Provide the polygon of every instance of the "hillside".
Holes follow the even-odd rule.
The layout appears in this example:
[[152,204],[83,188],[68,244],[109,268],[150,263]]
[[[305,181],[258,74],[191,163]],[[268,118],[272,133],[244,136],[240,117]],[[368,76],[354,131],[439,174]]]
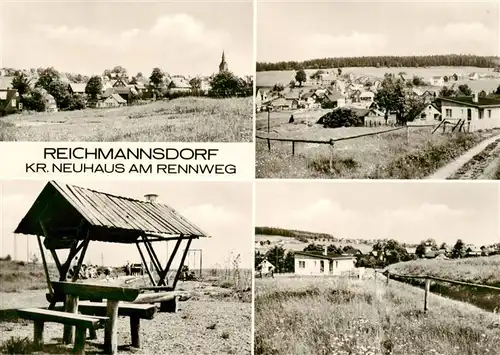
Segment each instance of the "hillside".
[[400,275],[408,275],[415,276],[420,275],[433,276],[458,281],[496,286],[500,286],[500,255],[495,256],[457,259],[452,260],[432,259],[430,260],[422,259],[390,265],[387,270]]

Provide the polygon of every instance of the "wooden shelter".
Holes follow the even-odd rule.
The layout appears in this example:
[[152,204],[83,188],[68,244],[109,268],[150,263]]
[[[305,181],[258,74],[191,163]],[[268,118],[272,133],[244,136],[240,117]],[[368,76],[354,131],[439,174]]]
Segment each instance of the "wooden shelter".
[[[78,256],[78,261],[72,281],[76,281],[90,241],[126,244],[135,244],[142,260],[152,285],[141,289],[160,291],[174,291],[192,241],[191,240],[209,236],[199,228],[168,206],[157,202],[144,201],[113,195],[84,188],[51,181],[46,185],[16,229],[15,233],[37,236],[49,290],[48,298],[53,308],[57,301],[65,301],[54,292],[48,270],[45,250],[49,251],[59,272],[59,281],[66,281],[69,268],[74,258]],[[162,265],[152,245],[175,239],[176,243],[168,258],[166,265]],[[181,261],[176,271],[172,284],[168,286],[167,275],[183,241],[187,244],[181,254]],[[69,251],[66,260],[59,259],[58,251],[64,249]],[[153,265],[154,270],[150,270],[149,264]]]

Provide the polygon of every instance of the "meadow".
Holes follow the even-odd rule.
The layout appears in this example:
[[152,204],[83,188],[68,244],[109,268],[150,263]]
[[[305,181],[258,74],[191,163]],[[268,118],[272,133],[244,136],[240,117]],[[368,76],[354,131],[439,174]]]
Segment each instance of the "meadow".
[[[342,68],[342,73],[352,73],[356,75],[363,75],[374,78],[382,79],[385,73],[392,73],[397,75],[401,72],[406,73],[404,77],[411,78],[415,75],[423,78],[428,81],[430,77],[435,76],[453,75],[453,73],[461,74],[466,78],[452,83],[457,86],[463,84],[467,84],[471,89],[479,91],[483,90],[490,92],[496,89],[500,83],[500,75],[489,68],[467,67],[444,67],[411,68],[407,67],[392,68],[360,67],[350,67]],[[272,87],[275,83],[287,84],[295,77],[295,71],[267,71],[257,72],[256,77],[256,82],[258,87]],[[481,74],[486,74],[494,77],[488,78],[472,81],[468,79],[468,75],[473,72]],[[308,79],[317,69],[305,69]],[[336,68],[324,69],[324,71],[338,72]],[[306,82],[305,87],[311,83]]]
[[148,104],[105,109],[89,109],[52,113],[25,113],[8,116],[0,119],[0,141],[86,141],[119,142],[123,141],[146,142],[251,142],[253,129],[252,98],[215,99],[194,97],[192,98],[180,98],[168,101],[157,101]]
[[497,315],[482,310],[469,304],[451,300],[432,294],[429,299],[429,310],[423,313],[423,290],[394,281],[387,286],[383,280],[313,277],[277,277],[273,279],[256,279],[255,314],[255,355],[291,354],[372,355],[417,355],[426,354],[457,355],[500,354],[500,323]]
[[495,286],[500,287],[500,255],[494,255],[496,256],[484,257],[465,258],[448,260],[430,259],[421,259],[389,265],[388,270],[391,272],[402,275],[418,276],[419,275],[433,276],[458,281]]
[[[457,158],[483,140],[497,134],[499,130],[480,131],[468,133],[443,134],[439,132],[431,135],[432,127],[417,127],[410,127],[408,137],[405,129],[336,142],[333,148],[326,144],[300,143],[295,144],[295,155],[292,157],[292,146],[290,142],[271,141],[271,150],[268,149],[267,141],[263,139],[256,139],[256,178],[314,178],[379,179],[419,179],[427,177],[438,169]],[[257,136],[327,141],[332,139],[388,130],[393,127],[363,127],[325,128],[317,124],[304,124],[306,120],[296,120],[293,124],[281,123],[282,117],[278,117],[277,123],[271,118],[271,130],[269,134],[263,129],[257,131]],[[330,170],[330,158],[333,166]]]

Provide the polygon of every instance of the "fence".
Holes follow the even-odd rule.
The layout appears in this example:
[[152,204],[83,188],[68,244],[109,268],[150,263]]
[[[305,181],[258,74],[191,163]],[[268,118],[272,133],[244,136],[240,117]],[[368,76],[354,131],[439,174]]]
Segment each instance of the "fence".
[[466,286],[479,288],[488,290],[492,290],[500,293],[500,287],[491,286],[487,285],[471,283],[460,281],[452,280],[438,277],[430,276],[418,276],[400,275],[386,271],[385,272],[375,271],[375,281],[377,272],[378,273],[386,277],[386,286],[388,286],[390,281],[391,277],[396,278],[402,279],[425,280],[424,295],[424,312],[428,311],[428,304],[431,282],[433,281],[444,282],[456,285]]

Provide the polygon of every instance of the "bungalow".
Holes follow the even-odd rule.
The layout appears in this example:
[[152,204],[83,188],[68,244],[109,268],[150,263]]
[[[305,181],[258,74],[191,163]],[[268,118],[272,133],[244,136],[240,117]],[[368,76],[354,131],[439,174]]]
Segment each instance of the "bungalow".
[[300,99],[300,96],[298,92],[290,92],[284,96],[288,106],[288,108],[294,110],[298,108]]
[[289,104],[285,98],[280,96],[272,100],[269,104],[270,108],[271,106],[273,110],[279,110],[288,109],[288,104]]
[[269,274],[273,274],[275,270],[275,266],[266,259],[265,259],[256,267],[256,271],[258,271],[261,277],[264,275]]
[[441,108],[437,102],[433,102],[435,103],[428,104],[417,117],[414,121],[413,123],[416,124],[432,124],[437,123],[437,122],[442,120]]
[[443,76],[432,76],[429,80],[431,86],[444,86],[445,82],[445,81]]
[[123,106],[127,104],[127,101],[120,96],[119,94],[113,93],[107,97],[103,99],[102,99],[97,103],[97,107],[100,108],[110,108]]
[[449,121],[463,119],[467,121],[469,131],[475,131],[481,129],[500,128],[500,99],[496,99],[480,97],[477,93],[474,93],[472,97],[468,96],[462,97],[445,97],[441,98],[441,110],[443,118]]
[[341,256],[337,254],[328,254],[325,250],[322,255],[308,252],[294,252],[295,275],[339,275],[344,271],[349,271],[355,269],[356,258],[353,256]]
[[19,109],[19,95],[16,89],[0,89],[0,116],[9,114],[13,113]]

